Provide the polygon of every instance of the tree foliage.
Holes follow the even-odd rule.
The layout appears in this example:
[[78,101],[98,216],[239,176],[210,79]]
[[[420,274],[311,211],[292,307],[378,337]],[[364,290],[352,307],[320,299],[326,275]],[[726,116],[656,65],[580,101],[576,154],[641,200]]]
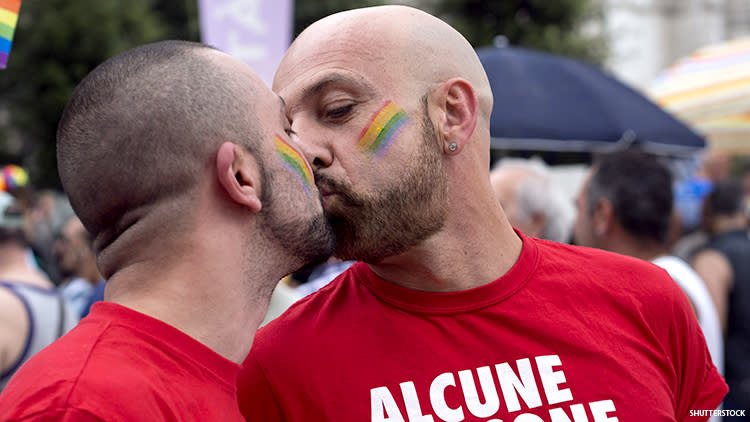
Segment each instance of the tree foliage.
[[200,33],[198,15],[198,0],[154,0],[153,12],[157,14],[166,33],[166,39],[174,39],[196,41],[200,41]]
[[[191,1],[181,2],[170,0],[23,0],[7,69],[0,71],[0,109],[5,109],[7,118],[0,122],[0,158],[5,162],[19,163],[28,169],[36,185],[54,187],[59,186],[55,156],[55,131],[60,115],[74,88],[87,73],[107,58],[137,45],[167,38],[197,38],[197,20],[192,30],[186,23]],[[157,11],[159,6],[163,7],[163,12]]]
[[496,1],[474,0],[441,0],[433,2],[432,12],[447,21],[456,28],[476,47],[493,44],[494,38],[499,35],[504,36],[510,44],[528,47],[580,58],[593,63],[600,63],[606,58],[606,39],[600,34],[588,34],[580,29],[586,25],[602,21],[601,1],[593,0],[510,0]]
[[334,13],[355,8],[374,6],[386,4],[386,1],[370,0],[320,0],[316,1],[296,1],[294,7],[294,25],[295,35],[299,34],[305,28],[319,19]]
[[295,6],[295,35],[300,32],[309,25],[319,19],[330,14],[348,9],[386,4],[417,4],[423,9],[447,21],[466,37],[473,46],[477,47],[491,45],[496,36],[503,35],[511,45],[519,45],[576,57],[595,63],[600,63],[604,60],[606,52],[606,43],[604,37],[598,34],[590,35],[580,29],[588,23],[602,22],[601,1],[597,0],[439,0],[406,1],[392,0],[379,1],[374,0],[321,0],[314,2],[298,1]]
[[[87,73],[104,60],[134,46],[162,39],[199,40],[197,0],[23,0],[7,70],[0,70],[0,164],[11,163],[21,164],[28,169],[36,186],[59,187],[55,158],[55,132],[60,115],[74,88]],[[295,35],[313,22],[332,13],[353,8],[390,3],[414,3],[454,25],[475,47],[491,44],[495,35],[504,35],[512,43],[579,57],[597,62],[603,58],[603,44],[599,38],[583,36],[577,28],[598,11],[593,6],[595,0],[424,0],[420,2],[364,0],[317,0],[313,1],[295,1]]]

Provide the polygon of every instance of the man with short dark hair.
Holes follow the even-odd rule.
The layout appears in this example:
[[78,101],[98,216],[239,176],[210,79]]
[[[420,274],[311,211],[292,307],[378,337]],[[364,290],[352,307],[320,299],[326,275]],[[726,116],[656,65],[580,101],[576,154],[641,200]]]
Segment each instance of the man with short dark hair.
[[714,367],[686,297],[664,271],[643,261],[606,252],[528,237],[512,228],[490,185],[490,117],[494,98],[483,66],[469,42],[441,19],[405,5],[355,9],[326,17],[305,29],[289,48],[276,73],[273,88],[287,103],[289,117],[316,176],[326,210],[337,237],[337,257],[360,260],[325,287],[303,299],[259,331],[239,379],[240,406],[249,421],[413,422],[466,421],[546,421],[572,420],[671,421],[688,419],[691,409],[715,408],[727,389]]
[[578,213],[574,228],[575,242],[580,245],[599,248],[649,261],[665,269],[686,294],[696,314],[715,366],[722,374],[724,367],[724,348],[718,314],[704,281],[685,261],[669,253],[667,241],[673,218],[673,178],[669,168],[656,157],[636,151],[624,151],[603,156],[594,162],[577,199]]
[[691,264],[706,282],[718,309],[725,337],[725,358],[727,382],[731,388],[726,403],[739,409],[750,409],[750,305],[750,241],[743,187],[739,182],[732,180],[724,180],[716,183],[713,189],[704,201],[703,216],[703,226],[709,237],[708,242],[692,257]]
[[197,43],[167,41],[135,48],[112,58],[93,70],[77,87],[62,116],[58,130],[57,149],[60,177],[74,210],[93,237],[100,270],[107,281],[105,297],[74,330],[26,363],[0,397],[0,413],[6,421],[86,420],[107,421],[241,421],[235,394],[236,376],[266,310],[271,292],[279,279],[307,263],[327,258],[334,244],[308,164],[298,151],[282,103],[247,65],[219,51]]
[[[639,152],[623,152],[604,156],[594,162],[578,198],[578,220],[575,226],[574,235],[576,243],[587,246],[593,246],[648,260],[653,257],[664,253],[669,233],[673,209],[672,178],[668,168],[658,162],[654,157]],[[607,229],[617,232],[618,236],[604,234]],[[597,214],[598,208],[606,208],[608,212]],[[595,221],[586,220],[594,216],[603,217]],[[609,242],[618,243],[617,247],[610,246]],[[618,225],[606,226],[615,221]]]

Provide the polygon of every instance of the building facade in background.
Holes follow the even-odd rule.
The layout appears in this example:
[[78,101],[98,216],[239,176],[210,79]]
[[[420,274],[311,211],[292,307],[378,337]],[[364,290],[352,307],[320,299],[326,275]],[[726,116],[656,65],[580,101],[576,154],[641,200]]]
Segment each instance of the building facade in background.
[[750,35],[750,0],[600,0],[604,7],[605,22],[604,27],[609,39],[609,56],[605,66],[621,79],[640,89],[645,89],[658,73],[681,58],[704,46],[726,40]]

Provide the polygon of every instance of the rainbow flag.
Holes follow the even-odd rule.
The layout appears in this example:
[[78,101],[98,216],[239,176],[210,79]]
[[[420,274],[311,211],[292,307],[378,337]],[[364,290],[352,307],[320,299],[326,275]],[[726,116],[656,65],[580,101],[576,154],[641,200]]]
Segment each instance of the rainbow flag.
[[6,68],[7,63],[15,30],[21,4],[21,0],[0,0],[0,69]]

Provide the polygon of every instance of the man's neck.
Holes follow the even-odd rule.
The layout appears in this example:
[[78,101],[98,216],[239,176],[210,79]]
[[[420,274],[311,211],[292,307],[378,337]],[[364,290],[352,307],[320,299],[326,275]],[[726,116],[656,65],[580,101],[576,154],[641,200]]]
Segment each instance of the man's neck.
[[390,257],[377,264],[370,264],[371,270],[384,279],[404,287],[416,290],[441,292],[466,290],[484,285],[495,281],[507,272],[519,258],[523,243],[503,216],[496,216],[494,221],[483,220],[483,224],[456,224],[449,221],[446,229],[414,248],[401,255]]
[[197,252],[183,256],[177,264],[171,265],[169,261],[159,260],[140,262],[126,267],[109,278],[105,298],[160,320],[180,330],[230,360],[239,363],[243,361],[249,350],[255,332],[265,316],[268,303],[268,297],[259,297],[255,287],[259,280],[244,280],[242,272],[233,273],[227,269],[232,267],[221,259],[207,260]]
[[649,240],[639,239],[629,235],[624,234],[611,238],[606,247],[601,248],[610,251],[648,261],[655,259],[660,256],[668,255],[669,252],[665,245],[655,240]]

